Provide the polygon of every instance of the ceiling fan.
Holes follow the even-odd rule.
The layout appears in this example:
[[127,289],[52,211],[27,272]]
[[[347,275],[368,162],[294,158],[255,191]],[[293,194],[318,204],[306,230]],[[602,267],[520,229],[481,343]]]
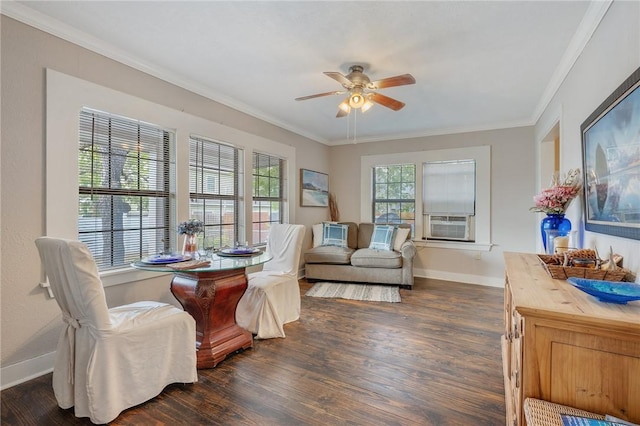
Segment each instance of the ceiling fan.
[[416,82],[414,78],[411,74],[405,74],[374,81],[372,82],[367,75],[363,73],[364,68],[360,65],[354,65],[349,68],[349,74],[345,76],[338,72],[324,72],[324,74],[340,83],[346,90],[326,92],[297,98],[295,100],[299,101],[332,95],[349,94],[340,104],[336,117],[343,117],[348,115],[352,108],[357,109],[361,109],[364,113],[376,103],[382,105],[395,111],[402,109],[406,104],[377,92],[378,89],[413,84]]

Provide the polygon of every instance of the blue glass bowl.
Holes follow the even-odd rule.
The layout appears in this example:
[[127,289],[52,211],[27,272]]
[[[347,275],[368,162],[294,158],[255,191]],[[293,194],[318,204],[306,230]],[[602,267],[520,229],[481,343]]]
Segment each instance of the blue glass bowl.
[[575,287],[586,293],[596,297],[599,301],[620,304],[625,304],[629,301],[640,300],[640,284],[625,282],[619,282],[571,277],[566,280]]

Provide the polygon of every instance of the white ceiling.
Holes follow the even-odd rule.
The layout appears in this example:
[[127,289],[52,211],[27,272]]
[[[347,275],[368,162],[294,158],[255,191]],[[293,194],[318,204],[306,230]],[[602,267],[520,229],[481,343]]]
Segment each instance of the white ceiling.
[[[599,1],[391,1],[283,1],[2,1],[3,13],[232,107],[328,145],[337,145],[355,137],[359,142],[527,125],[534,123],[567,73],[610,3]],[[331,96],[296,102],[296,97],[342,89],[339,83],[324,75],[322,71],[336,71],[346,74],[352,64],[362,64],[372,81],[409,72],[416,78],[416,85],[381,89],[381,93],[406,103],[405,109],[395,112],[378,104],[365,114],[338,119],[334,117],[344,96]]]

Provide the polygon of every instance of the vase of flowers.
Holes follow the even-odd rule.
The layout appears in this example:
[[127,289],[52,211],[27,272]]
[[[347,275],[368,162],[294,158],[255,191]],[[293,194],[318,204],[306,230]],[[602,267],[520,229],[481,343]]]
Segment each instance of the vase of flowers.
[[178,233],[185,236],[182,253],[184,255],[188,255],[195,259],[198,257],[198,234],[204,231],[204,224],[202,221],[195,219],[191,219],[180,223],[178,227]]
[[547,248],[546,234],[547,236],[547,230],[558,230],[558,235],[566,236],[571,230],[571,222],[565,216],[566,211],[571,203],[578,195],[582,189],[582,185],[580,175],[580,169],[571,169],[561,181],[558,174],[554,174],[551,187],[543,190],[542,192],[533,197],[535,206],[530,208],[530,211],[541,212],[547,215],[541,222],[541,230],[542,240],[545,252]]

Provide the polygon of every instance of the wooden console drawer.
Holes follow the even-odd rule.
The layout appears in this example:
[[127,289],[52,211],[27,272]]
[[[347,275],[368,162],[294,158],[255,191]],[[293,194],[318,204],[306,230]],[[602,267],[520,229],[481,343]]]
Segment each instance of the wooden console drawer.
[[506,268],[505,291],[505,335],[503,343],[503,354],[505,381],[505,398],[507,402],[507,425],[526,425],[522,403],[529,397],[569,406],[603,415],[608,414],[636,423],[640,422],[640,303],[631,302],[625,306],[600,302],[576,289],[565,281],[552,279],[541,266],[535,254],[505,253]]

